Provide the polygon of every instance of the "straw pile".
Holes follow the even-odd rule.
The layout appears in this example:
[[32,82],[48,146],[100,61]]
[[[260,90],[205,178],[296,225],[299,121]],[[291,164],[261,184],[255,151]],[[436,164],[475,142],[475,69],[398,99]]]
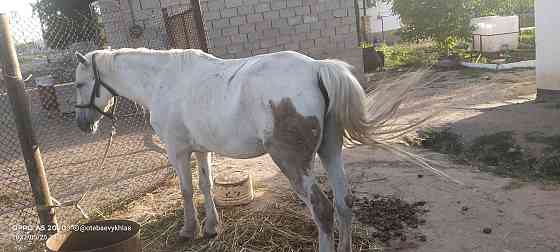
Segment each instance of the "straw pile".
[[[182,209],[160,217],[157,221],[145,224],[142,229],[142,236],[144,247],[143,251],[204,251],[247,252],[256,251],[260,252],[273,251],[277,252],[308,251],[317,251],[318,245],[316,227],[306,209],[299,204],[292,194],[276,196],[274,202],[270,202],[257,209],[248,207],[238,207],[219,210],[222,221],[222,233],[214,239],[201,239],[190,242],[182,242],[177,240],[177,230],[182,220]],[[372,239],[366,226],[355,224],[353,238],[354,251],[382,251],[381,247]],[[199,213],[204,213],[203,209],[199,209]]]

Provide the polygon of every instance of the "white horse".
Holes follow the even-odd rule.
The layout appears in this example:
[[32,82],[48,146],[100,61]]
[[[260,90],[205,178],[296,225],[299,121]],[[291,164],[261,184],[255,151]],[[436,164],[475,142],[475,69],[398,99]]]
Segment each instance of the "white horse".
[[[120,49],[94,51],[84,55],[77,53],[79,64],[76,70],[77,104],[77,125],[86,132],[94,132],[97,124],[103,115],[110,116],[114,96],[119,95],[130,99],[148,108],[152,126],[167,148],[168,158],[179,178],[184,199],[184,224],[178,235],[194,240],[200,231],[192,198],[193,194],[190,161],[193,151],[198,162],[200,178],[199,185],[205,199],[206,221],[203,228],[204,236],[215,236],[219,231],[219,221],[212,193],[212,177],[207,153],[214,152],[232,158],[252,158],[268,153],[290,182],[297,195],[306,203],[319,230],[319,247],[321,252],[334,251],[334,218],[338,221],[339,236],[338,252],[352,251],[352,196],[345,174],[342,158],[342,147],[345,139],[362,143],[375,143],[380,135],[377,131],[400,103],[402,96],[378,97],[374,105],[386,107],[372,117],[366,114],[366,94],[346,63],[336,60],[316,60],[298,53],[286,51],[239,59],[221,59],[198,50],[176,50]],[[334,193],[334,207],[318,186],[311,172],[311,162],[317,152],[328,175],[328,181]]]

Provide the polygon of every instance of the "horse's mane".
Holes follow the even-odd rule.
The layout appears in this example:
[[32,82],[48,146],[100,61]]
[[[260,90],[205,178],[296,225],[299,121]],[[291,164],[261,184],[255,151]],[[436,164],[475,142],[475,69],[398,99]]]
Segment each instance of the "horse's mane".
[[209,59],[216,59],[218,58],[210,54],[206,53],[199,49],[179,49],[161,50],[157,50],[145,48],[120,48],[122,49],[109,50],[111,49],[101,50],[102,51],[111,54],[115,57],[122,55],[143,55],[147,56],[152,55],[165,55],[186,56],[194,56],[203,57]]
[[112,49],[97,50],[90,53],[93,54],[97,54],[96,59],[100,61],[100,65],[104,65],[106,70],[115,71],[115,62],[120,58],[133,56],[140,56],[148,58],[152,56],[158,56],[169,57],[176,61],[176,66],[180,68],[191,66],[189,63],[195,60],[206,60],[210,61],[215,60],[221,60],[221,59],[197,49],[180,49],[160,50],[156,50],[144,48],[123,48],[111,50]]

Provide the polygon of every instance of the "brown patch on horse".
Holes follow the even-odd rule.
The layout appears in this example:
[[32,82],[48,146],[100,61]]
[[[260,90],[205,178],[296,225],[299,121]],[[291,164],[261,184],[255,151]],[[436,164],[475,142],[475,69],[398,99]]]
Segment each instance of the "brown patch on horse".
[[326,234],[331,234],[333,230],[333,216],[334,212],[333,208],[328,199],[323,193],[320,189],[316,183],[311,186],[311,193],[310,198],[311,204],[313,208],[313,212],[316,214],[316,218],[318,218],[319,226],[323,232],[328,233]]
[[277,105],[270,101],[274,121],[272,138],[268,140],[266,144],[268,151],[273,159],[277,162],[282,170],[291,180],[298,191],[304,192],[301,179],[305,176],[309,175],[310,166],[315,150],[319,143],[321,132],[321,126],[318,118],[314,116],[304,116],[297,112],[290,98],[284,98]]

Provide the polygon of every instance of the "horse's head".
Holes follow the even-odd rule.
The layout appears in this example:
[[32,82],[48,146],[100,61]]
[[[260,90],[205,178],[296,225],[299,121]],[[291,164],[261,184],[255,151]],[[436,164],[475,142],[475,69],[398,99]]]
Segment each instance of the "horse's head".
[[97,129],[98,123],[103,116],[113,117],[112,116],[113,107],[116,94],[114,90],[104,82],[101,79],[103,75],[98,71],[96,59],[96,52],[92,52],[85,55],[85,56],[78,52],[75,53],[79,62],[75,72],[75,83],[77,91],[76,116],[78,126],[83,132],[94,133]]

